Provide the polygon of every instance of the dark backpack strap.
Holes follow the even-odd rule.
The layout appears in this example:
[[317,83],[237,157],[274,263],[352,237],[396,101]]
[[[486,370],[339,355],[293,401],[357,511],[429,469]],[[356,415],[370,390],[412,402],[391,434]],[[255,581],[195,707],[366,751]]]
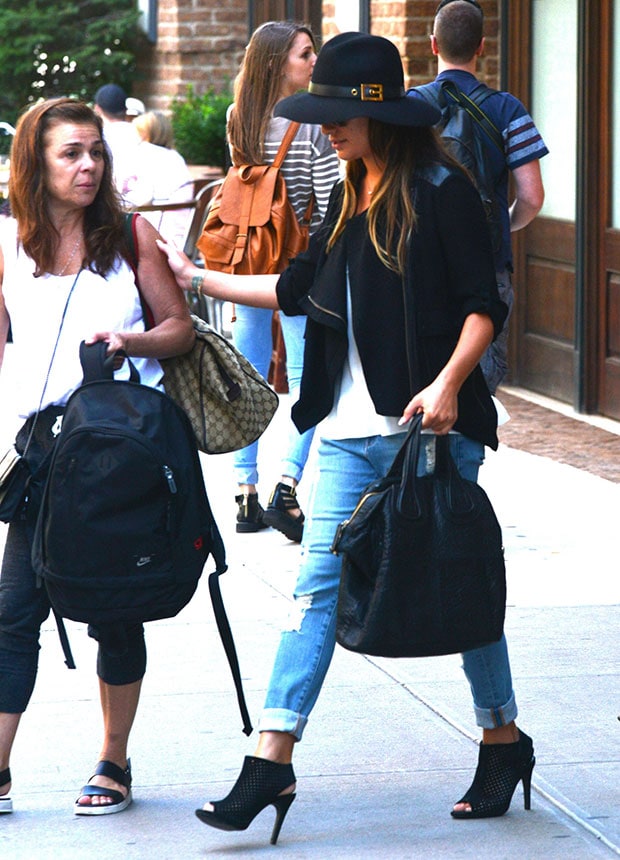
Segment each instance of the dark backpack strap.
[[253,730],[244,695],[240,670],[234,641],[224,606],[219,583],[219,577],[228,570],[225,558],[225,551],[223,542],[217,527],[213,521],[212,533],[213,545],[211,551],[216,564],[216,570],[209,575],[208,584],[216,622],[220,636],[232,674],[243,724],[243,732],[249,736]]
[[476,122],[504,156],[503,139],[501,133],[480,106],[486,99],[496,91],[480,83],[469,96],[464,93],[451,81],[443,81],[441,85],[443,92],[461,106]]
[[[225,547],[214,519],[212,525],[212,553],[217,569],[209,575],[208,584],[217,627],[232,674],[242,719],[244,733],[249,736],[253,730],[244,695],[240,670],[234,640],[223,602],[218,578],[228,570],[225,558]],[[124,229],[126,241],[132,260],[132,266],[141,303],[146,327],[149,328],[153,325],[152,314],[143,297],[139,284],[137,271],[138,257],[138,248],[135,223],[137,215],[129,213],[125,217]],[[287,136],[287,144],[283,154],[299,128],[299,124],[290,124],[297,126]]]
[[72,653],[65,625],[61,616],[57,614],[56,610],[52,609],[56,620],[57,630],[65,658],[65,664],[70,669],[76,669],[76,665]]

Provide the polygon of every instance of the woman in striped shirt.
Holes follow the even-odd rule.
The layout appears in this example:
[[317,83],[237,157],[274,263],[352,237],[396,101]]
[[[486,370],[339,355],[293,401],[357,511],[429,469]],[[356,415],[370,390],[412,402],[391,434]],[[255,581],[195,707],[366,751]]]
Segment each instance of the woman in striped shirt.
[[[289,124],[285,118],[272,116],[276,103],[286,97],[308,87],[316,59],[316,48],[313,35],[307,27],[290,22],[268,22],[259,27],[252,36],[234,86],[234,102],[229,111],[227,130],[233,165],[272,163]],[[313,435],[313,428],[300,435],[293,423],[289,421],[289,432],[281,467],[281,477],[271,495],[267,509],[263,510],[258,500],[258,441],[234,454],[234,469],[238,487],[237,531],[246,533],[272,526],[283,532],[290,540],[301,542],[304,517],[296,498],[295,488],[302,476]],[[289,199],[299,220],[303,219],[311,199],[314,199],[310,229],[312,235],[323,219],[332,187],[339,177],[339,159],[318,125],[302,124],[289,148],[281,168]],[[272,353],[272,310],[237,305],[233,336],[236,346],[263,375],[267,376]],[[302,371],[305,316],[282,317],[281,322],[286,350],[289,393],[297,400]]]

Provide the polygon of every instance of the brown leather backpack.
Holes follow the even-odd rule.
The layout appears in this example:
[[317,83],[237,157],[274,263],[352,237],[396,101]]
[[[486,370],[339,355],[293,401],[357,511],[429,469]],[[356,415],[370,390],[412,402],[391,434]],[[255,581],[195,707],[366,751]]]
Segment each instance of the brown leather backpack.
[[291,143],[299,128],[299,123],[291,123],[283,139],[273,164],[232,166],[211,204],[202,233],[197,245],[208,269],[239,274],[279,274],[297,254],[306,249],[308,241],[308,227],[313,205],[312,199],[300,225],[288,198],[285,182],[280,172],[280,167]]

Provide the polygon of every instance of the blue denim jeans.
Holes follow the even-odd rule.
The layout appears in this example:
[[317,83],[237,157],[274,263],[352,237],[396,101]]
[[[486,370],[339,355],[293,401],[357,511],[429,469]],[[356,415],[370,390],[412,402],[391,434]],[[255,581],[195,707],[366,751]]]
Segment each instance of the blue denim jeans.
[[[267,378],[272,351],[271,321],[273,312],[269,309],[258,308],[236,305],[237,319],[233,325],[233,342],[263,376]],[[293,404],[297,400],[303,367],[304,334],[306,320],[305,316],[287,317],[282,313],[280,317],[286,349],[289,390]],[[307,460],[314,432],[313,428],[301,435],[293,423],[289,421],[287,440],[280,474],[289,476],[299,482]],[[258,480],[258,441],[234,453],[233,458],[235,477],[238,484],[256,484]]]
[[[387,472],[404,437],[404,433],[396,436],[338,440],[321,439],[318,451],[318,475],[312,490],[302,547],[302,564],[294,594],[294,603],[289,621],[282,634],[259,725],[259,731],[283,731],[301,739],[309,715],[317,699],[331,660],[335,645],[336,612],[341,560],[329,551],[337,525],[351,514],[359,497],[366,486]],[[505,637],[498,642],[463,654],[463,667],[472,691],[476,721],[481,727],[492,728],[509,723],[517,715]],[[454,433],[450,438],[452,454],[461,474],[467,479],[475,480],[484,458],[484,445]],[[420,474],[431,473],[434,467],[435,436],[429,435],[424,438],[418,469]]]

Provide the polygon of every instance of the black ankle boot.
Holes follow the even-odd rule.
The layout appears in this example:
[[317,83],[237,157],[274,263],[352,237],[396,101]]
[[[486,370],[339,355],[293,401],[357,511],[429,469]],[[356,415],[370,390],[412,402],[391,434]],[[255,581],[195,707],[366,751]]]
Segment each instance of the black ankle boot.
[[263,521],[264,510],[258,501],[258,493],[248,493],[235,496],[235,501],[238,505],[237,520],[236,531],[240,533],[251,533],[259,531],[269,526]]
[[198,808],[195,813],[199,819],[210,826],[227,831],[238,831],[245,830],[259,813],[269,804],[276,807],[276,817],[270,841],[272,845],[276,844],[286,814],[296,796],[294,792],[282,794],[284,790],[294,785],[296,781],[292,764],[281,764],[257,757],[246,756],[241,773],[229,794],[222,800],[213,803],[213,812]]
[[518,742],[506,744],[480,744],[478,765],[473,782],[469,790],[458,803],[468,803],[471,808],[471,812],[451,810],[452,817],[459,819],[497,817],[503,815],[508,809],[517,784],[522,780],[524,795],[524,809],[530,810],[531,778],[535,762],[532,739],[520,730]]
[[294,488],[279,481],[271,495],[268,506],[264,513],[264,522],[283,533],[289,540],[300,543],[303,535],[304,516],[302,512],[296,517],[289,512],[299,507],[299,505]]

